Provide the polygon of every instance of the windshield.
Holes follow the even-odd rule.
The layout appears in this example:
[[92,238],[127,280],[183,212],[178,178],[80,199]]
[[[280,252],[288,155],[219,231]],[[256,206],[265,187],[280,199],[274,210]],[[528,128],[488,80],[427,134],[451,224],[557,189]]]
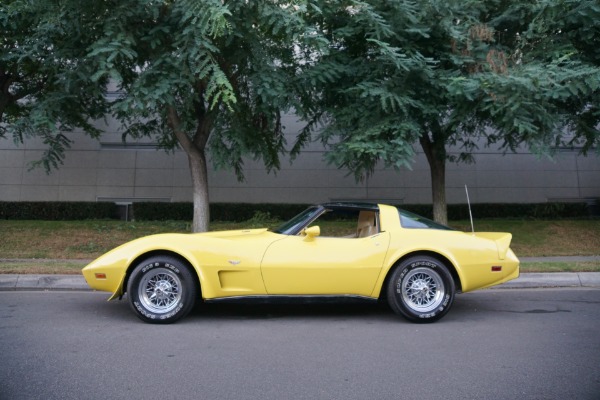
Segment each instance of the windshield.
[[289,235],[295,235],[305,226],[311,221],[315,219],[321,212],[322,209],[319,207],[310,207],[301,213],[297,215],[274,230],[272,232],[282,234]]
[[423,229],[428,229],[451,230],[455,230],[451,228],[428,219],[413,213],[406,211],[407,210],[398,209],[400,217],[402,228]]

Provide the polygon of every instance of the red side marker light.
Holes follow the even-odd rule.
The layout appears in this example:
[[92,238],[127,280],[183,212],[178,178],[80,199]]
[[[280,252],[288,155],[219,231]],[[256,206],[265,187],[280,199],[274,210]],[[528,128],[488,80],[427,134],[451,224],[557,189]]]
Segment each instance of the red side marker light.
[[492,272],[501,272],[502,270],[502,266],[492,266],[491,269]]
[[95,278],[98,279],[106,279],[106,274],[104,273],[95,273]]

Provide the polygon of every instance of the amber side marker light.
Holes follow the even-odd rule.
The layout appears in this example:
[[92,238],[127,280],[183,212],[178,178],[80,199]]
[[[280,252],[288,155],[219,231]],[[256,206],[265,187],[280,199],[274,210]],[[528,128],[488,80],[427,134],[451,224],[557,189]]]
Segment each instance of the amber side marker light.
[[491,269],[492,272],[501,272],[502,270],[502,266],[492,266]]
[[98,279],[106,279],[106,274],[104,273],[95,273],[95,278]]

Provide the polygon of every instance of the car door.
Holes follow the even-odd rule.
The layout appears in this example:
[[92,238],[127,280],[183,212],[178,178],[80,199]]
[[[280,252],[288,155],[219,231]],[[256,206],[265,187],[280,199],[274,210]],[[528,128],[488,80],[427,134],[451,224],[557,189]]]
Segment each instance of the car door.
[[382,267],[389,243],[389,233],[384,232],[361,238],[311,237],[303,236],[291,236],[271,244],[264,255],[261,265],[261,270],[267,293],[271,295],[340,295],[345,294],[369,296],[372,292]]

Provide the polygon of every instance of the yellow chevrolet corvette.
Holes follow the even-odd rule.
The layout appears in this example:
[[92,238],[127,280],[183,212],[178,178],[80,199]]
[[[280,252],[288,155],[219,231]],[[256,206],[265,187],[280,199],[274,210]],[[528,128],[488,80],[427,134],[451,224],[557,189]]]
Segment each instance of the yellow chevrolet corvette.
[[111,300],[126,293],[133,311],[144,321],[154,323],[171,323],[187,315],[199,299],[208,302],[250,300],[317,300],[329,298],[352,298],[387,301],[394,312],[414,322],[433,322],[444,316],[452,306],[455,294],[496,285],[519,277],[519,261],[510,247],[511,233],[468,233],[457,231],[396,207],[380,204],[328,203],[311,207],[274,230],[256,229],[190,234],[163,234],[144,237],[125,244],[105,254],[85,267],[82,272],[90,287],[97,290],[112,292]]

